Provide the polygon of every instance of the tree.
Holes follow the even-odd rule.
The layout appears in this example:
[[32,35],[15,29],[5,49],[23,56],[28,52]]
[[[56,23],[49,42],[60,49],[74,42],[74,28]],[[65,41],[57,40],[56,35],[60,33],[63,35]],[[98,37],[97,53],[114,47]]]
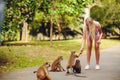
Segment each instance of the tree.
[[[6,12],[5,16],[5,20],[3,28],[3,35],[7,36],[5,37],[5,39],[8,40],[16,40],[17,36],[18,38],[18,33],[20,37],[20,40],[27,41],[29,30],[27,29],[31,29],[34,33],[35,27],[38,26],[38,27],[42,25],[41,23],[43,23],[46,25],[44,26],[49,26],[49,30],[47,34],[50,38],[50,46],[52,46],[52,41],[53,29],[55,28],[57,29],[59,34],[61,34],[65,35],[65,39],[66,37],[66,32],[62,33],[64,32],[61,31],[67,28],[76,29],[80,24],[79,16],[83,13],[83,9],[93,0],[21,0],[5,0],[6,2],[6,8],[5,12]],[[37,20],[36,18],[37,16]],[[40,15],[37,15],[38,14]],[[7,39],[6,38],[7,37]]]
[[120,34],[120,4],[119,0],[111,0],[107,1],[105,0],[101,0],[102,7],[96,6],[91,10],[91,14],[92,18],[93,18],[101,23],[104,35],[105,38],[112,36],[118,36],[119,38]]
[[50,22],[50,46],[52,46],[52,35],[53,29],[52,31],[53,27],[53,23],[57,25],[58,27],[58,32],[60,35],[61,27],[65,26],[69,26],[67,25],[71,23],[66,21],[72,21],[66,19],[67,16],[67,18],[69,17],[70,19],[70,16],[72,20],[73,19],[72,22],[74,20],[76,21],[80,15],[81,14],[82,14],[84,6],[85,8],[88,3],[88,1],[82,0],[55,0],[57,1],[51,0],[43,0],[39,8],[39,10],[43,12],[44,14],[43,18],[49,22]]
[[[6,2],[6,8],[5,12],[6,12],[5,16],[5,20],[3,28],[5,35],[6,33],[9,39],[7,40],[14,40],[16,35],[16,34],[19,30],[20,36],[20,40],[25,41],[27,41],[28,37],[28,29],[29,23],[30,25],[33,20],[35,12],[37,0],[33,1],[35,0],[21,0],[23,1],[19,0],[5,0]],[[11,36],[14,37],[14,38],[11,38]]]

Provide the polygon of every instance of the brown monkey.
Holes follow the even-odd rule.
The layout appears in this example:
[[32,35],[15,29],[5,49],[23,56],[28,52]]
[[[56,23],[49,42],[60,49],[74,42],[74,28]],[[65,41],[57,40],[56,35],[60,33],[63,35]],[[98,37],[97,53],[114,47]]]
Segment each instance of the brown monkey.
[[39,67],[40,68],[36,71],[34,71],[34,74],[36,72],[37,80],[52,80],[49,74],[48,75],[48,70],[47,70],[50,66],[50,65],[47,61],[46,63]]
[[79,55],[78,57],[75,53],[75,51],[71,51],[71,55],[70,55],[66,69],[67,69],[67,73],[69,73],[69,68],[73,68],[74,66],[75,59],[79,57]]
[[80,61],[81,60],[77,59],[74,66],[73,67],[73,72],[77,73],[81,73],[81,66]]
[[59,56],[52,64],[51,67],[51,71],[65,71],[63,67],[61,65],[61,61],[63,60],[63,56]]

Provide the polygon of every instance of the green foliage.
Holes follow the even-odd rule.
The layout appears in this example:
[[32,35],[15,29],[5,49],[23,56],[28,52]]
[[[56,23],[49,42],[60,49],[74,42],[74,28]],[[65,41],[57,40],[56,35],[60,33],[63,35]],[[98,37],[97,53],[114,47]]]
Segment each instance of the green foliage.
[[111,0],[107,1],[108,0],[102,0],[102,7],[95,6],[91,11],[91,16],[96,20],[100,22],[102,26],[104,34],[104,37],[110,36],[110,35],[114,36],[118,36],[119,38],[120,34],[119,31],[120,33],[120,3],[115,0]]
[[[5,13],[5,19],[2,34],[4,38],[2,39],[7,40],[16,40],[16,38],[20,37],[23,25],[22,22],[25,21],[29,24],[29,28],[30,30],[34,30],[35,28],[39,28],[42,24],[40,23],[44,22],[45,24],[50,23],[50,20],[52,20],[52,25],[53,23],[56,27],[56,29],[58,28],[57,23],[61,25],[63,27],[61,28],[69,27],[73,29],[73,28],[75,29],[79,27],[79,25],[80,27],[78,18],[83,12],[83,10],[87,5],[92,3],[94,1],[92,0],[21,0],[5,0],[6,4]],[[11,39],[9,38],[12,34],[12,38]],[[75,25],[78,24],[77,26]],[[15,33],[18,32],[17,34]],[[75,26],[77,27],[74,27]]]
[[[37,0],[33,1],[35,0],[21,0],[23,1],[19,0],[5,0],[6,4],[5,13],[5,19],[4,23],[3,30],[2,34],[5,35],[4,37],[7,39],[8,40],[15,40],[17,36],[16,32],[19,32],[19,35],[22,28],[22,21],[25,21],[23,20],[28,21],[26,22],[30,24],[33,20],[35,13],[36,6]],[[12,38],[14,39],[9,39],[9,37],[6,37],[5,36],[8,36],[14,37]],[[13,36],[10,35],[15,35]]]
[[68,15],[72,16],[76,16],[77,15],[78,16],[82,13],[83,9],[87,4],[87,1],[81,0],[55,0],[57,1],[51,0],[52,1],[47,0],[43,0],[43,1],[40,6],[39,9],[39,10],[44,12],[46,14],[51,14],[48,16],[52,15],[57,16],[65,14]]
[[[52,0],[51,1],[49,0],[45,0],[41,1],[41,3],[38,8],[37,14],[35,17],[36,21],[32,23],[40,26],[37,26],[36,29],[42,27],[42,24],[39,23],[52,24],[53,24],[52,28],[53,27],[55,27],[55,28],[58,32],[61,31],[60,34],[61,32],[62,34],[62,30],[65,29],[67,27],[78,30],[80,29],[80,26],[79,17],[83,12],[84,6],[85,8],[88,4],[88,1],[82,0],[54,0],[56,1]],[[59,30],[58,23],[60,26],[60,28],[61,30]],[[32,27],[31,32],[34,28],[35,30],[35,28]],[[49,25],[45,27],[50,27],[50,25]],[[41,14],[41,18],[40,16],[36,16],[39,15]],[[52,23],[50,21],[52,18]],[[39,18],[39,19],[36,18],[40,17]],[[49,31],[48,32],[49,34]]]

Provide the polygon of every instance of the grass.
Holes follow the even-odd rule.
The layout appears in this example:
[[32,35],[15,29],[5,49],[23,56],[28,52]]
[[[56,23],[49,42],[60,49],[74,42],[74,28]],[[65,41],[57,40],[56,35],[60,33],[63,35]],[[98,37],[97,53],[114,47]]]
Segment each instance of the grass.
[[[49,61],[51,64],[52,62],[57,56],[61,55],[65,58],[63,59],[67,59],[71,50],[75,50],[78,54],[79,52],[79,50],[81,45],[81,41],[80,39],[76,39],[74,40],[67,40],[57,41],[53,41],[53,47],[50,47],[49,45],[49,41],[39,41],[23,42],[19,41],[15,42],[17,41],[9,42],[5,42],[5,44],[10,44],[8,45],[17,44],[18,45],[25,44],[21,46],[1,46],[0,49],[0,73],[12,71],[23,68],[35,66],[39,66],[40,65],[46,61]],[[120,44],[120,40],[114,40],[106,39],[102,39],[101,49],[109,48],[109,47]],[[28,45],[25,45],[26,44]]]

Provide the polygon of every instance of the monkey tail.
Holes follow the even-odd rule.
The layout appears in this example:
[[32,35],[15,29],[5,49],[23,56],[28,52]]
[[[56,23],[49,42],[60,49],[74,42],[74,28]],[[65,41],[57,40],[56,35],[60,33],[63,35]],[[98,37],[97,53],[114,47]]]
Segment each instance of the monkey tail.
[[50,72],[59,72],[61,71],[55,70],[50,70]]

